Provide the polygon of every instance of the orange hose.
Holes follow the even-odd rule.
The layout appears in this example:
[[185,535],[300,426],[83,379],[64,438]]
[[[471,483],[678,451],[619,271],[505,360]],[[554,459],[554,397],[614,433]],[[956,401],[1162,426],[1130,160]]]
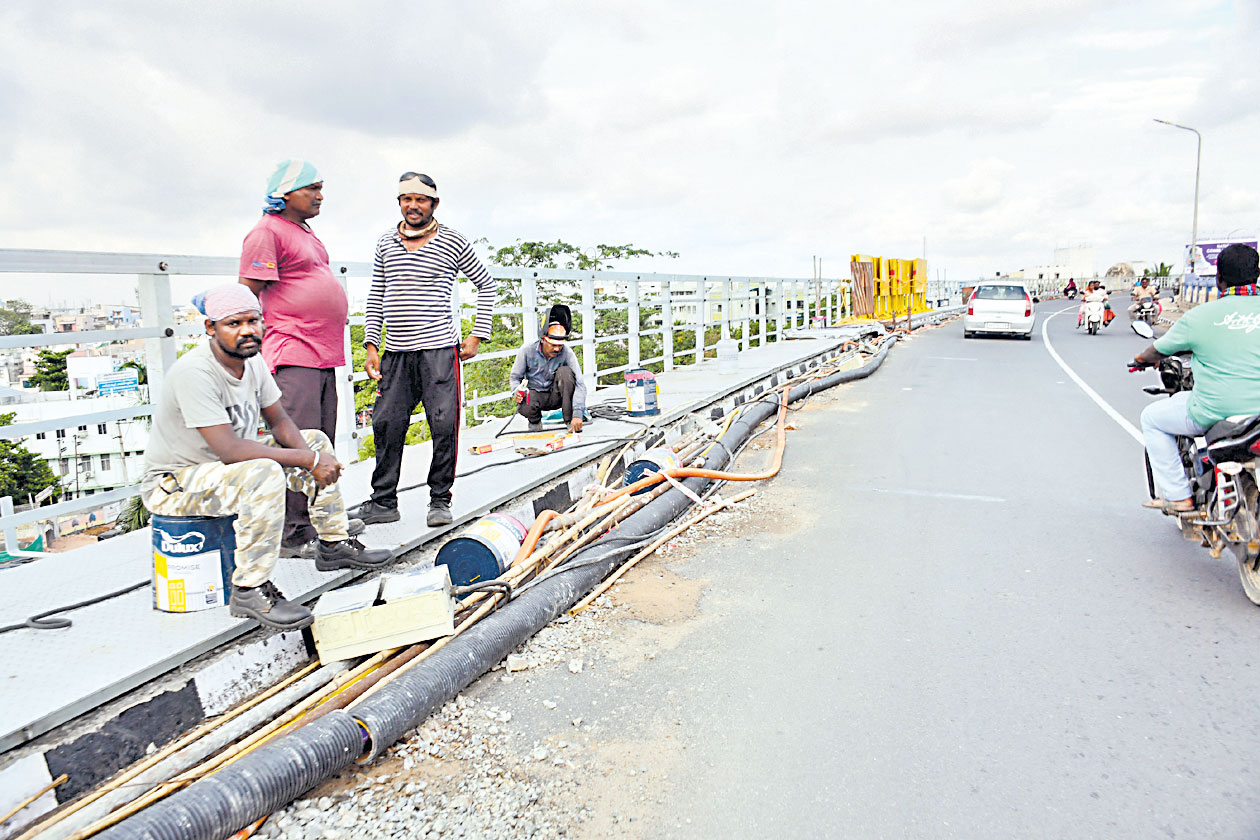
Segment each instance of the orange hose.
[[773,477],[780,471],[786,440],[785,418],[787,411],[787,400],[783,399],[780,404],[775,452],[771,464],[765,471],[758,473],[735,473],[697,468],[675,467],[651,474],[640,480],[613,493],[599,502],[597,506],[605,505],[626,494],[631,494],[664,480],[666,475],[676,478],[698,477],[734,481],[762,481]]
[[546,510],[537,517],[528,532],[518,553],[512,561],[512,565],[522,561],[532,554],[540,538],[547,523],[561,514],[553,510]]

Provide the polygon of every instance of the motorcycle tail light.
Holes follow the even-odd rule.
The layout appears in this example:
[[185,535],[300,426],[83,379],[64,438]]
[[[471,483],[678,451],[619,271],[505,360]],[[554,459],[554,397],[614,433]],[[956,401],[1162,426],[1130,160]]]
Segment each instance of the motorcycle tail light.
[[1260,439],[1259,438],[1248,447],[1248,450],[1254,454],[1260,454]]

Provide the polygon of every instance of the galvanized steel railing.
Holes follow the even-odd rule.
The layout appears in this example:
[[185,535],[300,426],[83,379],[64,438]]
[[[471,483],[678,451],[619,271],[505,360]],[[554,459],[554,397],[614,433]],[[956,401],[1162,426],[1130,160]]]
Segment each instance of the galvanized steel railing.
[[[519,340],[523,343],[538,338],[538,317],[554,300],[539,300],[540,288],[563,288],[583,326],[575,346],[582,358],[583,374],[593,391],[602,376],[657,363],[664,370],[698,362],[717,347],[706,338],[711,329],[720,327],[719,340],[737,333],[740,349],[783,337],[784,331],[821,322],[831,324],[852,314],[848,282],[839,280],[650,274],[629,272],[490,267],[494,277],[511,289],[520,305],[495,306],[494,316],[520,316]],[[49,283],[58,275],[135,275],[143,327],[137,328],[0,337],[0,350],[73,345],[144,338],[149,392],[156,393],[176,358],[178,344],[205,332],[200,324],[176,324],[171,288],[171,277],[237,278],[239,263],[236,258],[171,255],[0,249],[0,273],[34,275]],[[0,528],[11,551],[16,543],[13,529],[136,496],[138,487],[132,485],[14,514],[12,499],[0,499]],[[338,456],[346,463],[356,460],[359,446],[371,427],[356,425],[354,383],[366,379],[366,373],[339,367]],[[30,435],[87,424],[151,416],[151,406],[143,405],[0,427],[0,439],[20,439]],[[332,262],[332,271],[349,293],[350,279],[371,280],[371,265],[365,262]],[[625,309],[627,331],[601,336],[596,327],[599,312]],[[602,370],[597,365],[597,349],[608,343],[623,343],[628,362]],[[465,397],[465,404],[476,408],[511,398],[505,376],[501,391]],[[456,320],[475,310],[474,289],[466,283],[453,307]],[[661,354],[642,359],[641,338],[656,335],[662,338]],[[515,348],[479,353],[468,365],[514,356]],[[350,326],[363,324],[363,315],[351,316],[345,332],[345,358],[352,359]],[[695,335],[693,347],[675,352],[674,336],[683,332]],[[654,312],[661,325],[642,330],[644,310]]]

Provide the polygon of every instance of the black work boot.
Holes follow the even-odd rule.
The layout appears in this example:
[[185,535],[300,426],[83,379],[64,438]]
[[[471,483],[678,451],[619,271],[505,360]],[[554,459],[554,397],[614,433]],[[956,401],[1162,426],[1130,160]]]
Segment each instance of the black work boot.
[[257,587],[247,587],[233,586],[229,602],[231,615],[235,617],[250,618],[255,620],[265,627],[283,630],[294,630],[304,628],[312,623],[313,618],[310,610],[298,603],[288,601],[271,581],[267,581]]
[[451,524],[453,520],[449,502],[434,500],[430,504],[426,522],[429,527],[436,527]]
[[[293,544],[286,544],[282,543],[280,551],[280,558],[315,560],[317,556],[318,538],[313,538],[306,541]],[[347,532],[349,537],[353,537],[363,533],[365,529],[365,524],[361,519],[349,518]]]
[[388,549],[369,549],[356,539],[353,538],[332,543],[319,542],[316,560],[316,568],[320,571],[333,571],[351,568],[369,570],[379,569],[389,564],[394,558],[394,552]]
[[352,517],[360,520],[367,525],[400,521],[401,515],[397,508],[388,506],[370,500],[363,503],[348,514]]

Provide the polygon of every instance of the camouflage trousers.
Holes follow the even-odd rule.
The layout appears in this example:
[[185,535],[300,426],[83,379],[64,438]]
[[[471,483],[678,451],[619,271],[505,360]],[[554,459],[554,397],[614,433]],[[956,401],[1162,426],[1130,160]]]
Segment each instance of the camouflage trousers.
[[[229,465],[215,461],[184,468],[165,478],[143,501],[147,509],[155,514],[171,516],[224,516],[236,514],[234,529],[236,541],[234,586],[257,586],[268,580],[278,560],[284,522],[286,489],[302,493],[308,497],[311,522],[322,540],[337,541],[348,539],[348,519],[340,492],[335,484],[320,489],[310,470],[298,467],[284,467],[270,459],[253,459]],[[301,434],[312,450],[333,454],[333,447],[325,433],[317,430],[303,430]],[[272,436],[263,436],[258,442],[271,446],[277,446]]]

